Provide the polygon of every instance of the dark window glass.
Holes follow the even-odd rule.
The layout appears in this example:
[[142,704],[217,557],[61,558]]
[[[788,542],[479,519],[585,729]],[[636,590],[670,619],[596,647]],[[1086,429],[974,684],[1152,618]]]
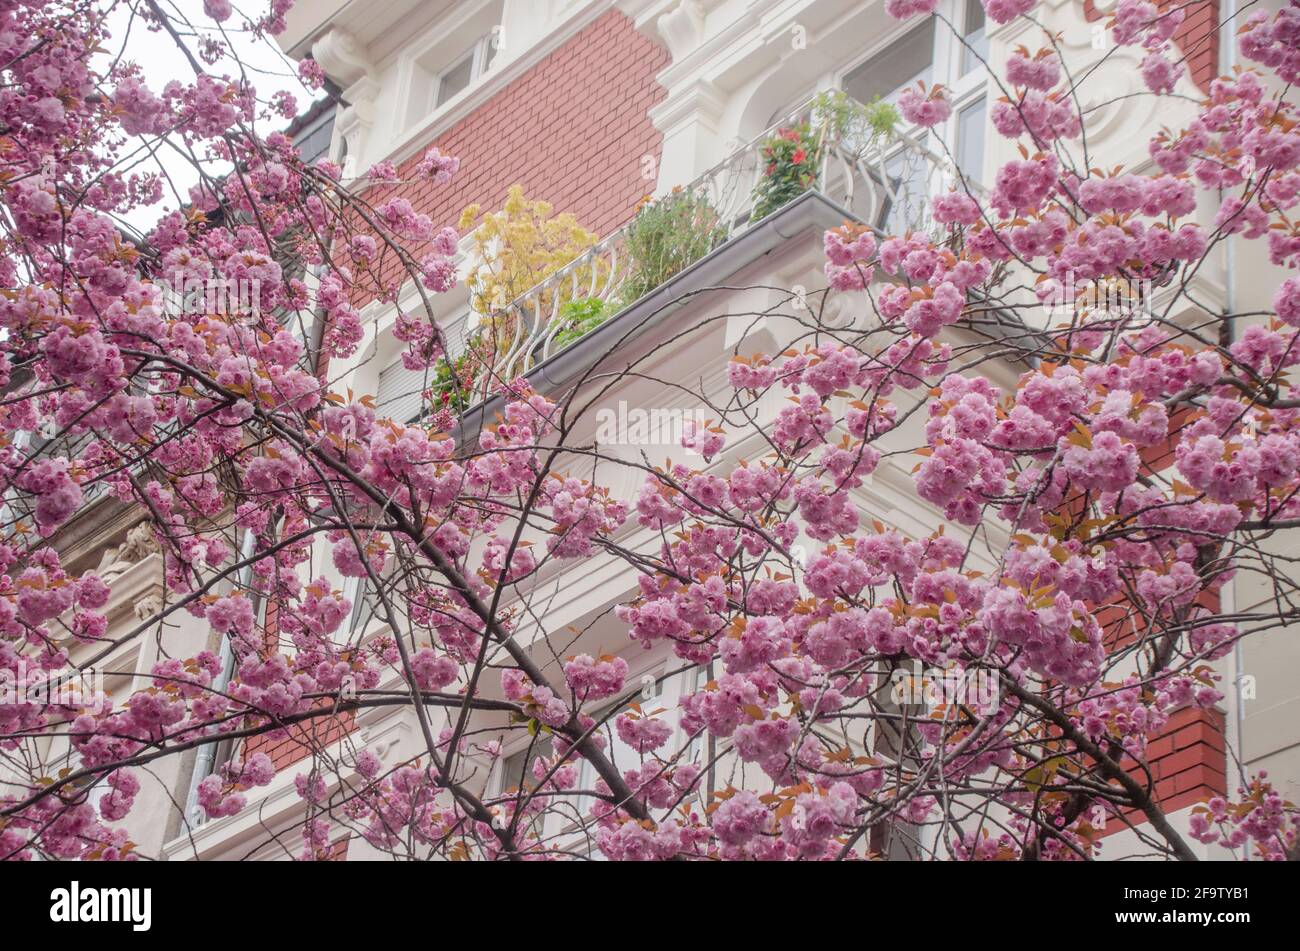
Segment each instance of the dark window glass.
[[467,88],[472,80],[473,54],[472,52],[442,74],[440,78],[437,101],[436,105],[440,106]]
[[846,75],[843,90],[859,102],[868,103],[877,98],[889,99],[904,88],[920,80],[930,82],[932,76],[935,21],[933,17]]
[[985,118],[985,100],[981,98],[958,113],[956,159],[958,167],[965,177],[976,182],[982,181],[986,123]]
[[985,27],[985,12],[979,0],[966,0],[965,16],[963,34],[966,44],[962,48],[962,75],[982,66],[981,58],[987,62],[989,47]]
[[552,740],[550,736],[545,736],[505,758],[502,765],[503,782],[501,787],[502,793],[526,788],[530,789],[538,785],[532,774],[532,764],[536,759],[552,756]]

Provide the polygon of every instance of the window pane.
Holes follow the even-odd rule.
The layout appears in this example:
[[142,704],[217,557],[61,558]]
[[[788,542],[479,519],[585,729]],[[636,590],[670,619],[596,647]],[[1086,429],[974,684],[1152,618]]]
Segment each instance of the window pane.
[[935,20],[931,16],[925,23],[855,69],[844,78],[844,91],[861,102],[868,103],[877,98],[890,99],[903,89],[919,80],[931,82],[935,28]]
[[[599,725],[595,734],[606,740],[605,755],[620,773],[641,766],[642,756],[635,748],[624,743],[617,731],[616,724],[617,716],[630,708],[635,699],[621,706],[610,705],[591,715]],[[594,766],[587,759],[581,759],[580,784],[583,789],[593,789],[599,778]],[[585,796],[577,800],[577,807],[585,818],[595,801],[593,797]]]
[[503,794],[512,790],[523,790],[526,784],[528,789],[534,788],[537,784],[531,770],[532,763],[538,759],[552,756],[552,739],[548,734],[506,758],[502,765],[502,782],[501,789]]
[[447,70],[440,76],[437,104],[440,106],[468,87],[472,77],[473,53],[464,58],[458,63]]
[[956,159],[959,169],[966,178],[978,182],[982,181],[985,140],[985,100],[982,98],[959,112],[957,128]]
[[371,583],[368,578],[358,578],[355,589],[352,611],[347,630],[340,630],[337,635],[346,640],[350,640],[355,633],[359,637],[375,616],[378,603],[377,593],[373,589]]
[[885,203],[876,208],[877,216],[876,225],[889,235],[901,235],[907,231],[921,228],[924,223],[929,203],[928,182],[931,172],[929,164],[912,151],[904,150],[897,153],[886,162],[885,171],[888,181],[887,188],[877,190],[878,201]]
[[962,46],[962,75],[982,66],[981,60],[974,53],[978,53],[986,62],[988,58],[988,40],[985,29],[985,13],[980,0],[966,0],[966,4],[963,33],[966,45]]
[[312,164],[317,160],[327,155],[332,137],[332,122],[327,122],[319,125],[302,138],[298,146],[301,158],[304,164]]

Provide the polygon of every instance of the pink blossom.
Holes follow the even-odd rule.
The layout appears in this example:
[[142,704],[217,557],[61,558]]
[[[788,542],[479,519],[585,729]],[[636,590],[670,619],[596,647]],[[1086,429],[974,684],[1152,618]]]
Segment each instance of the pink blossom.
[[203,4],[205,14],[217,22],[223,22],[231,16],[233,11],[229,0],[204,0]]
[[1173,62],[1159,53],[1153,52],[1145,56],[1139,68],[1144,81],[1151,92],[1158,94],[1167,94],[1172,92],[1182,69],[1181,64]]
[[310,57],[304,57],[298,62],[298,76],[308,89],[317,90],[323,87],[326,79],[325,73],[316,60]]
[[907,121],[923,127],[932,127],[948,119],[951,114],[951,105],[941,86],[935,85],[927,95],[923,88],[909,86],[899,95],[898,104],[903,116]]
[[928,15],[933,13],[938,5],[938,0],[886,0],[885,9],[886,13],[893,18],[903,20],[918,15]]
[[981,0],[988,18],[999,24],[1005,24],[1020,15],[1028,12],[1037,4],[1037,0]]

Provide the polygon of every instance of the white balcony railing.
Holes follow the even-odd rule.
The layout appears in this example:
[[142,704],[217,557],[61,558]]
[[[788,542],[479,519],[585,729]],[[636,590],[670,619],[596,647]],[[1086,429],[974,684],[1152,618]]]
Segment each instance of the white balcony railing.
[[[479,401],[667,281],[681,271],[807,191],[815,189],[882,234],[930,230],[929,199],[956,184],[982,195],[983,189],[969,181],[962,183],[949,161],[928,146],[923,136],[897,129],[892,106],[863,106],[839,94],[812,100],[740,148],[691,183],[644,205],[631,221],[488,318],[480,325],[480,359],[462,401],[466,407]],[[784,131],[791,148],[806,144],[802,179],[780,190],[762,186],[773,170],[770,146]],[[832,108],[839,118],[827,117]]]

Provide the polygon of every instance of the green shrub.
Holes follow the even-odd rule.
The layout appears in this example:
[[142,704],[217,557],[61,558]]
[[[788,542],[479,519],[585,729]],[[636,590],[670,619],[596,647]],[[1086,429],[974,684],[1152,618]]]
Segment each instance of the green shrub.
[[809,190],[816,180],[819,163],[819,143],[805,123],[791,128],[782,128],[765,143],[763,148],[764,174],[754,189],[751,221],[759,221]]
[[437,360],[433,367],[433,375],[430,387],[433,412],[446,407],[459,415],[463,414],[471,406],[474,361],[467,352],[449,362],[444,359]]
[[845,145],[854,150],[861,150],[891,137],[900,120],[900,114],[896,106],[877,97],[867,104],[861,103],[839,90],[821,92],[812,102],[813,123],[824,141]]
[[595,298],[579,298],[566,302],[561,306],[559,316],[561,329],[557,332],[552,342],[552,350],[558,350],[578,339],[597,327],[616,312],[617,307],[613,302]]
[[679,272],[703,257],[726,240],[727,230],[714,207],[705,196],[678,190],[656,201],[643,205],[629,226],[625,236],[624,253],[629,257],[629,271],[618,291],[621,302],[631,303],[665,283]]

